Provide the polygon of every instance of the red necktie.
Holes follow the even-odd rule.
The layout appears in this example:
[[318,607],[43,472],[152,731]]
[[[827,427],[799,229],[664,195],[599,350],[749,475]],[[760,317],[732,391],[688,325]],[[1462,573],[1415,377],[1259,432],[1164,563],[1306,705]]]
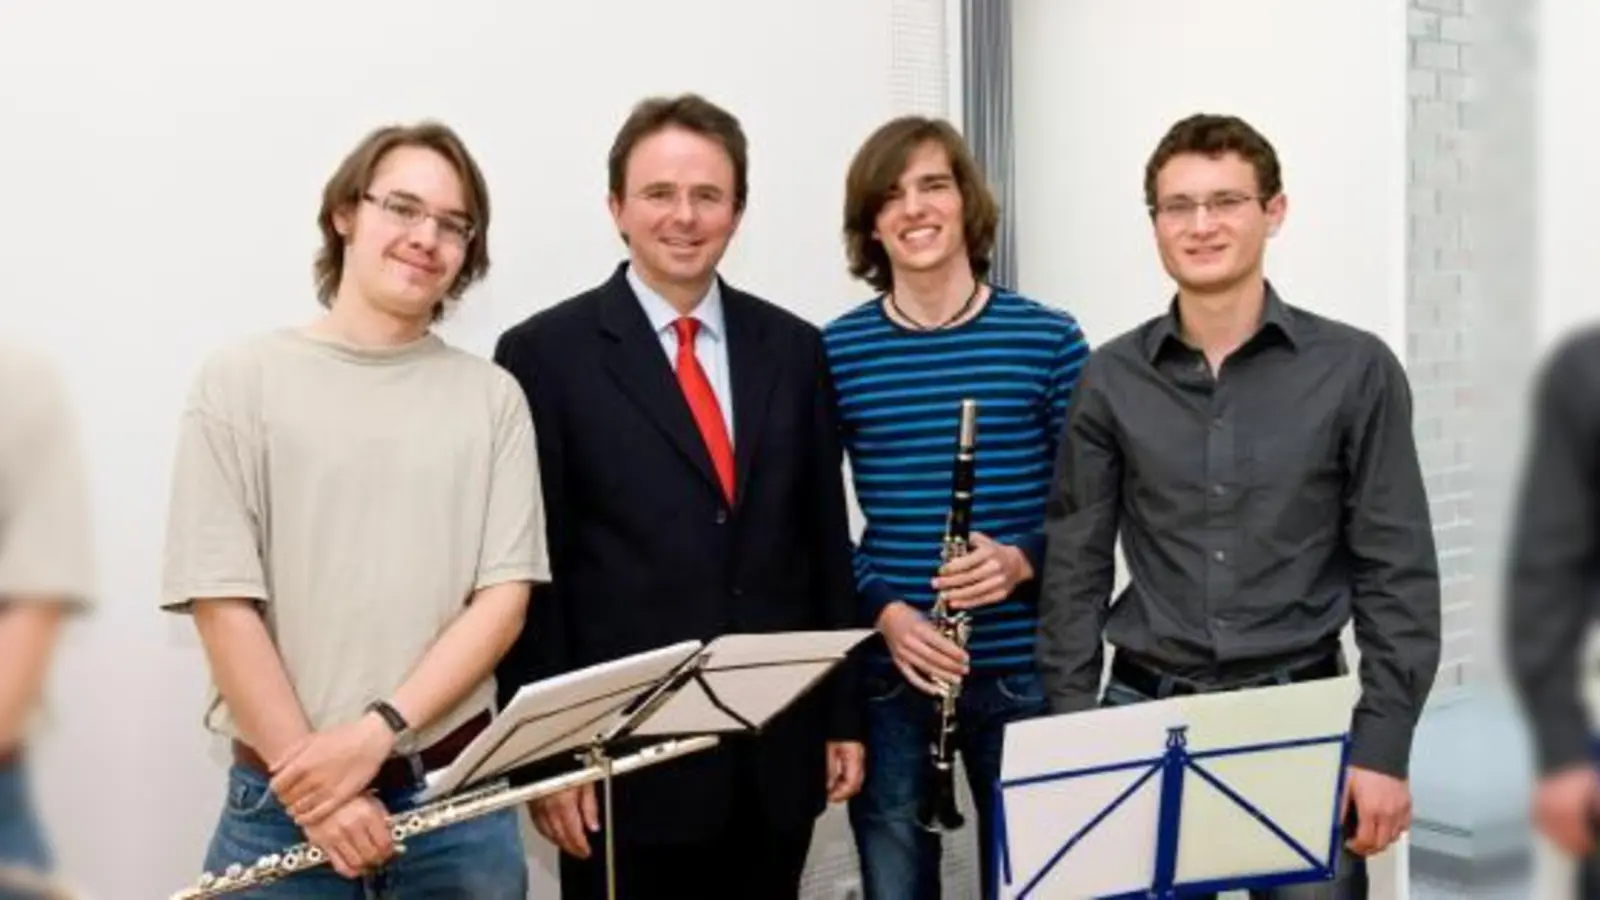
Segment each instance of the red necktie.
[[734,462],[725,422],[712,387],[694,352],[695,338],[700,324],[698,320],[690,317],[680,317],[673,323],[678,342],[676,365],[677,378],[707,448],[726,497],[731,505],[734,497]]

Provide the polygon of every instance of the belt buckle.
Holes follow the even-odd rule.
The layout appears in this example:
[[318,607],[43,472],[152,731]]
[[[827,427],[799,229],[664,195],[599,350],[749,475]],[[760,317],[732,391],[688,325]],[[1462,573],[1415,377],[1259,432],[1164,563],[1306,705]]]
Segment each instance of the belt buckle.
[[1167,696],[1194,696],[1206,693],[1206,686],[1197,681],[1167,673],[1166,677],[1169,684]]

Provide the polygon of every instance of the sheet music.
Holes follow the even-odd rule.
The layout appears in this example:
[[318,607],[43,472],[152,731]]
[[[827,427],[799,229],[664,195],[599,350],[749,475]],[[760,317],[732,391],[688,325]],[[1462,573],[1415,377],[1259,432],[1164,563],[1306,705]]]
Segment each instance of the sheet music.
[[[1198,696],[1028,720],[1007,726],[1001,779],[1006,877],[1002,877],[1001,896],[1043,898],[1103,896],[1149,889],[1155,871],[1162,774],[1159,762],[1166,752],[1170,728],[1184,727],[1185,749],[1192,762],[1218,783],[1191,769],[1184,774],[1177,844],[1176,884],[1248,879],[1308,871],[1330,861],[1345,737],[1359,686],[1353,675],[1337,679]],[[1242,799],[1273,824],[1267,825],[1240,804]],[[1308,861],[1293,845],[1310,852]]]
[[429,774],[423,802],[496,778],[513,769],[579,749],[605,735],[670,674],[698,656],[705,658],[698,677],[685,683],[631,733],[637,736],[670,736],[724,733],[761,727],[810,689],[856,645],[874,632],[853,630],[727,635],[706,644],[689,640],[572,672],[521,687],[513,699],[450,766]]
[[711,659],[701,668],[702,677],[682,690],[635,733],[642,735],[669,735],[723,733],[759,729],[813,687],[859,643],[872,635],[869,629],[728,635],[715,639],[704,649]]
[[702,649],[699,641],[688,641],[566,673],[522,687],[491,723],[447,768],[429,774],[423,802],[499,776],[507,771],[577,749],[611,727],[629,704]]

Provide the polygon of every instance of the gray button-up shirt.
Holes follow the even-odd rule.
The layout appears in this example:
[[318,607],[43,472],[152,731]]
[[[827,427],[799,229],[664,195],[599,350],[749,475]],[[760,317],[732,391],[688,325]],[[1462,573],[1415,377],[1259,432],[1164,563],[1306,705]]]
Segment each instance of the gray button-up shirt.
[[1533,728],[1540,770],[1546,774],[1591,760],[1591,725],[1581,690],[1580,663],[1585,644],[1600,608],[1600,328],[1592,327],[1562,341],[1542,367],[1536,384],[1532,434],[1527,447],[1508,572],[1507,635],[1511,675]]
[[[1038,658],[1052,706],[1058,713],[1090,708],[1098,701],[1103,639],[1146,665],[1205,682],[1222,683],[1325,656],[1337,649],[1340,630],[1354,617],[1363,691],[1353,719],[1352,764],[1405,778],[1414,726],[1435,678],[1440,646],[1440,586],[1429,512],[1412,431],[1410,390],[1400,362],[1377,336],[1284,304],[1269,285],[1260,328],[1212,377],[1202,354],[1181,340],[1176,307],[1096,350],[1087,364],[1071,404],[1048,508]],[[1131,580],[1112,606],[1113,550],[1119,533]]]

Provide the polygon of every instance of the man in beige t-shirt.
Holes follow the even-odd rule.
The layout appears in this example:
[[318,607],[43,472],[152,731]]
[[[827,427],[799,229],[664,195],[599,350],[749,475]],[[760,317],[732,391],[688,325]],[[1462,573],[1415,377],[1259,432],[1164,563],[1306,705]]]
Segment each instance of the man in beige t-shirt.
[[411,840],[396,860],[386,816],[412,806],[421,784],[415,769],[445,766],[487,723],[494,697],[493,669],[522,627],[531,583],[548,580],[542,505],[531,419],[520,387],[491,362],[449,347],[430,330],[444,307],[487,271],[488,195],[479,170],[456,135],[438,124],[378,129],[353,151],[328,183],[320,218],[325,242],[315,270],[326,314],[310,325],[245,339],[206,360],[184,408],[174,471],[162,607],[192,613],[211,667],[214,688],[205,724],[233,741],[234,755],[225,807],[204,864],[212,873],[308,839],[327,852],[334,868],[309,871],[269,888],[299,898],[384,895],[524,899],[528,878],[514,813],[486,816]]
[[0,896],[5,896],[9,877],[23,873],[39,877],[53,868],[52,852],[33,807],[23,751],[33,715],[37,712],[51,656],[62,622],[70,614],[86,610],[92,601],[88,506],[77,434],[64,386],[55,367],[32,352],[6,342],[0,345]]

